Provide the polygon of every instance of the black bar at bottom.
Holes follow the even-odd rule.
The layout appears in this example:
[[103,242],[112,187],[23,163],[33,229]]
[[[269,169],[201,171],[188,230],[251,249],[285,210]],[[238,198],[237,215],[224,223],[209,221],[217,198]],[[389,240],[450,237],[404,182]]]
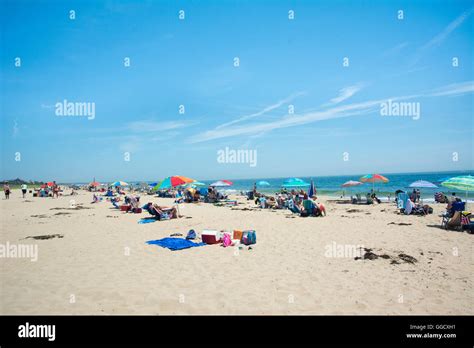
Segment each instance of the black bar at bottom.
[[[473,316],[0,316],[0,347],[20,346],[31,345],[36,346],[66,344],[123,344],[136,346],[141,344],[162,345],[200,345],[219,345],[233,343],[266,345],[283,344],[293,345],[297,344],[360,345],[396,345],[400,344],[434,346],[432,345],[467,346],[473,347]],[[54,325],[54,340],[52,340],[52,326],[48,328],[42,325]],[[30,337],[41,335],[47,337]]]

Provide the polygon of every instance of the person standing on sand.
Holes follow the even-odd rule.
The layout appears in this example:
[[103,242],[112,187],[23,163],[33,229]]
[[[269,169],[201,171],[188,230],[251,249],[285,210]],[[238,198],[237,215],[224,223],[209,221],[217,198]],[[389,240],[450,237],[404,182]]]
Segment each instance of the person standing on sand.
[[5,183],[3,189],[4,187],[5,198],[8,199],[9,199],[10,192],[10,188],[8,184],[8,182]]
[[57,182],[53,181],[53,188],[52,186],[53,191],[53,195],[52,197],[56,196],[56,198],[59,198],[59,186],[55,183]]
[[27,191],[27,187],[26,183],[25,183],[21,185],[22,195],[24,199]]

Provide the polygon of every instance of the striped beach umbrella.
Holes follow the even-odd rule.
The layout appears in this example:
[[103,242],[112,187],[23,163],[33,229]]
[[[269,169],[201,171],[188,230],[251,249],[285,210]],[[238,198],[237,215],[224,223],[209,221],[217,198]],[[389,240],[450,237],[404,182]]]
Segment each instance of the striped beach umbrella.
[[110,186],[115,186],[113,187],[122,186],[128,186],[129,184],[123,181],[116,181],[112,183],[111,182]]
[[386,183],[390,181],[385,177],[379,174],[368,174],[360,178],[360,181],[364,183],[369,182],[373,183],[373,189],[371,190],[374,190],[374,184],[377,182]]
[[171,176],[164,179],[159,185],[155,186],[155,190],[161,189],[165,189],[173,187],[175,187],[194,182],[196,180],[187,177],[181,176]]
[[474,176],[468,175],[466,176],[459,176],[451,178],[441,183],[442,186],[466,192],[466,200],[468,191],[474,191]]

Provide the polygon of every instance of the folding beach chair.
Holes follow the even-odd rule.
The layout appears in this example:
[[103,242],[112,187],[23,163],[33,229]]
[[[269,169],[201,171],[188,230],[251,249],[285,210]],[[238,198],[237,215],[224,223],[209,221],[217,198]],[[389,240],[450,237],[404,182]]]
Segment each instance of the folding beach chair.
[[464,212],[461,212],[461,230],[468,230],[470,234],[474,232],[474,223],[470,221],[471,213],[466,211],[462,211]]
[[314,202],[311,200],[308,199],[303,201],[304,212],[301,212],[300,216],[309,216],[314,215]]
[[[451,219],[452,220],[454,216],[455,214],[456,216],[456,212],[461,212],[465,210],[465,202],[453,202],[452,205],[451,209],[447,211],[441,215],[442,219],[441,226],[443,228],[448,229],[448,225]],[[460,221],[459,224],[460,226]]]

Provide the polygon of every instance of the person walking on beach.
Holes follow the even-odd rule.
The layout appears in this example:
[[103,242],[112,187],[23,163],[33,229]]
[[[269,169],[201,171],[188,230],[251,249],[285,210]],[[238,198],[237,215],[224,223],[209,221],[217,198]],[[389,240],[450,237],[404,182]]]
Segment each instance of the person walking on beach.
[[5,198],[8,199],[9,199],[10,192],[10,188],[8,184],[8,182],[5,183],[3,189],[4,187]]
[[25,183],[21,185],[22,195],[24,199],[27,192],[27,187],[26,183]]

